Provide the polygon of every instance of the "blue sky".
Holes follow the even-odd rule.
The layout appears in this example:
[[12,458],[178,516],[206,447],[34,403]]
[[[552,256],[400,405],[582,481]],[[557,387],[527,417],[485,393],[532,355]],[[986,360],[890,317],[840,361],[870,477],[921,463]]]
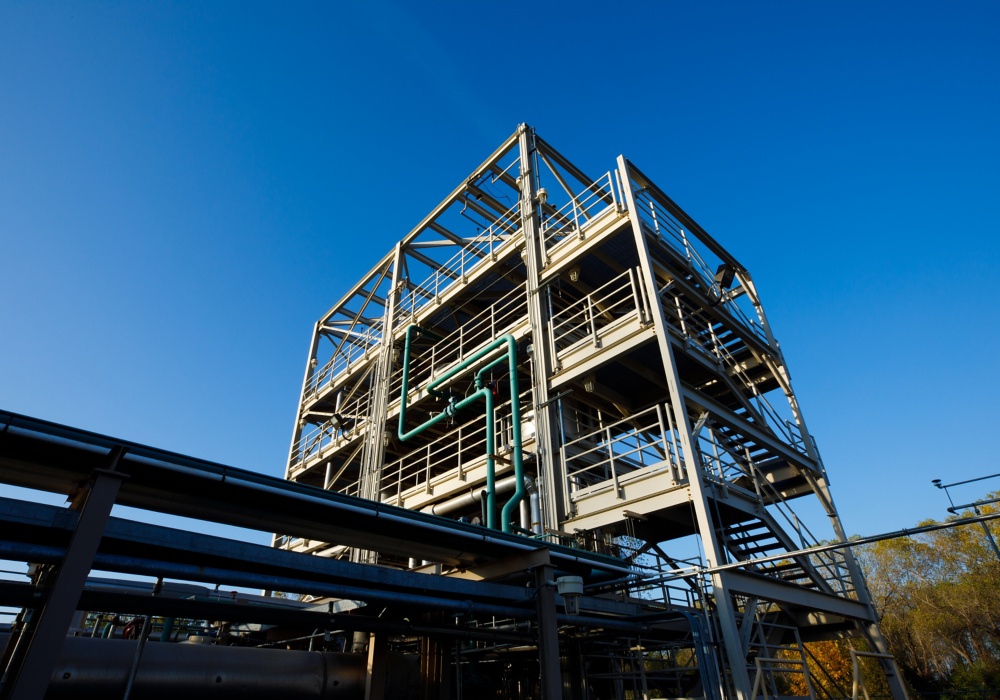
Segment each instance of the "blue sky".
[[408,3],[379,0],[363,3],[2,3],[0,16],[0,407],[272,474],[282,473],[313,322],[523,121],[589,173],[605,172],[623,152],[750,268],[789,364],[808,425],[818,439],[848,531],[870,535],[945,514],[946,498],[930,484],[1000,472],[995,454],[998,326],[1000,107],[1000,4],[993,2],[694,2]]

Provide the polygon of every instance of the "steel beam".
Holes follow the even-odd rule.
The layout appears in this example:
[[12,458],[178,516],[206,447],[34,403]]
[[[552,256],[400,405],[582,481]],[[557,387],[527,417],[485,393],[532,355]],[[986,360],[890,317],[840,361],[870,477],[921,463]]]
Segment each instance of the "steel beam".
[[533,568],[536,601],[538,636],[538,653],[542,700],[562,700],[562,683],[557,619],[556,614],[556,595],[553,581],[555,569],[550,565],[541,565]]
[[78,497],[81,504],[80,515],[63,560],[56,568],[55,579],[46,592],[46,597],[24,655],[17,667],[13,667],[17,659],[12,659],[4,674],[11,679],[9,700],[36,700],[44,695],[77,606],[122,482],[127,476],[115,471],[125,450],[123,446],[115,445],[108,456],[106,468],[95,471],[85,493]]
[[[638,214],[629,166],[623,156],[618,157],[619,172],[632,225],[647,295],[652,303],[652,321],[657,330],[657,341],[670,395],[670,403],[688,470],[688,485],[702,545],[710,566],[724,562],[725,554],[717,535],[709,500],[710,496],[703,482],[700,452],[692,433],[673,349],[669,339],[669,329],[657,291],[648,247]],[[738,697],[742,700],[749,700],[752,688],[746,666],[746,656],[742,649],[733,601],[724,579],[717,575],[712,575],[715,602],[730,672]]]
[[111,446],[121,444],[128,448],[117,469],[128,476],[117,497],[120,504],[249,528],[392,553],[406,557],[415,556],[456,566],[468,566],[548,547],[554,564],[564,570],[590,574],[594,570],[616,575],[630,572],[626,564],[612,557],[498,532],[474,525],[329,491],[30,418],[0,411],[0,457],[0,481],[30,488],[68,493],[95,468]]

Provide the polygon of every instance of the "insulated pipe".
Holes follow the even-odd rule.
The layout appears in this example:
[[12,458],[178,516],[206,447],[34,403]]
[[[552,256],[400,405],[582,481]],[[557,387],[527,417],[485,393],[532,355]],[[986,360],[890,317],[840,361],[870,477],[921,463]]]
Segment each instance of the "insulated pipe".
[[538,490],[536,481],[535,481],[526,476],[525,480],[528,486],[529,499],[530,503],[530,524],[528,529],[535,535],[542,535],[543,531],[541,519],[541,513],[540,494]]
[[[526,552],[540,549],[540,544],[519,538],[499,538],[489,534],[485,528],[455,526],[455,524],[440,524],[412,517],[419,514],[376,502],[368,502],[263,475],[92,433],[0,410],[0,418],[5,424],[5,430],[53,445],[57,444],[87,451],[123,445],[128,449],[123,464],[131,467],[152,466],[166,474],[197,479],[216,484],[224,482],[232,488],[242,489],[275,498],[335,509],[339,517],[346,520],[356,517],[360,520],[373,518],[405,529],[416,529],[429,537],[436,533],[468,542],[470,549],[490,545]],[[559,567],[583,565],[593,567],[595,572],[634,575],[634,571],[622,562],[612,562],[610,557],[598,555],[592,558],[567,547],[553,545],[548,547],[554,565]],[[134,507],[150,509],[148,501],[132,491],[125,500]],[[24,481],[27,487],[67,493],[40,483]],[[168,513],[181,512],[171,508],[159,508]],[[240,523],[231,518],[216,522]],[[240,526],[254,528],[249,523]],[[460,550],[456,555],[466,553]]]
[[[121,555],[97,553],[93,561],[94,568],[130,574],[163,576],[175,579],[240,586],[320,595],[336,598],[364,601],[369,604],[406,605],[434,610],[445,610],[471,616],[478,614],[489,616],[523,618],[535,615],[532,609],[446,597],[444,593],[421,594],[344,585],[315,580],[246,572],[175,562],[167,562]],[[17,544],[2,541],[0,545],[0,558],[43,563],[60,563],[65,555],[65,548],[36,544]]]
[[[141,665],[135,678],[134,695],[149,700],[175,700],[182,697],[210,697],[222,700],[265,700],[276,698],[287,700],[362,700],[365,696],[366,656],[358,654],[233,647],[204,644],[182,644],[150,642],[144,651]],[[81,698],[122,698],[129,667],[137,642],[68,636],[63,645],[45,695],[46,700],[77,700]],[[394,670],[387,678],[386,697],[419,698],[419,670],[414,658],[390,652],[389,662]],[[0,641],[5,641],[7,635],[0,635]]]
[[533,526],[538,521],[535,510],[538,508],[537,497],[537,489],[534,480],[529,476],[525,476],[524,481],[526,490],[529,496],[529,500],[521,500],[520,506],[521,530],[535,534],[539,534]]
[[[155,575],[178,579],[259,588],[266,586],[273,590],[307,593],[374,603],[410,605],[454,612],[474,618],[478,615],[519,619],[536,619],[537,611],[532,607],[527,608],[392,591],[382,591],[279,576],[247,573],[209,567],[99,553],[94,557],[93,566],[102,570],[143,575]],[[0,541],[0,559],[44,563],[61,562],[65,557],[65,548],[36,544],[18,544]],[[637,633],[646,633],[650,629],[643,618],[639,618],[557,615],[557,621],[563,625],[621,630]]]
[[[469,492],[451,499],[422,508],[420,512],[441,516],[465,508],[482,501],[482,496],[486,489],[474,489]],[[495,483],[494,487],[496,493],[506,492],[512,489],[515,485],[515,477],[508,477]]]
[[[449,537],[460,536],[476,544],[492,544],[526,552],[540,550],[539,544],[522,538],[499,539],[490,535],[485,528],[472,527],[472,531],[465,531],[452,525],[415,521],[395,507],[374,502],[363,506],[341,501],[337,506],[346,519],[353,513],[360,517],[370,516],[373,511],[379,520],[405,528],[416,527],[430,535],[436,532]],[[594,568],[593,573],[617,573],[623,575],[635,575],[634,571],[624,563],[611,563],[608,557],[598,557],[604,561],[581,555],[566,547],[548,547],[554,566],[586,565]],[[321,496],[299,491],[292,495],[284,484],[280,488],[248,478],[232,475],[220,477],[231,483],[238,483],[239,487],[277,497],[292,497],[305,503],[311,502],[322,505],[330,505],[330,499],[324,496],[330,492],[320,491]],[[189,474],[194,470],[179,466],[169,470]],[[196,476],[204,476],[196,471]]]

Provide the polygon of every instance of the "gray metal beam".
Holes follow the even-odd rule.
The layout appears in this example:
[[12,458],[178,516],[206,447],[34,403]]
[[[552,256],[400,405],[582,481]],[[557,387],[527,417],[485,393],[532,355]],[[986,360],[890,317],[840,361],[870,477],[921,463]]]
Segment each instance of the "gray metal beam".
[[538,652],[542,700],[560,700],[562,696],[562,683],[557,619],[556,614],[556,594],[552,584],[555,570],[548,564],[534,568],[534,579],[536,602],[538,634]]
[[123,446],[114,446],[107,458],[107,467],[94,472],[92,481],[78,497],[81,508],[78,521],[72,535],[63,561],[57,565],[54,581],[46,592],[46,597],[25,654],[18,667],[14,668],[16,657],[4,672],[12,681],[9,700],[36,700],[44,695],[57,660],[58,652],[62,647],[113,506],[125,475],[116,471],[124,451]]
[[825,593],[784,582],[778,581],[772,578],[734,570],[718,572],[726,581],[730,590],[803,609],[822,611],[866,622],[871,622],[871,612],[867,605],[861,602]]
[[[662,363],[669,390],[670,402],[683,452],[687,456],[688,486],[700,537],[709,566],[725,562],[725,553],[717,535],[707,490],[704,483],[699,448],[692,434],[681,383],[662,303],[657,293],[656,280],[652,267],[652,260],[638,214],[629,166],[623,156],[618,157],[619,172],[630,217],[647,295],[653,306],[651,310]],[[741,700],[749,700],[752,690],[746,666],[746,656],[742,648],[732,599],[724,579],[714,574],[712,579],[724,648],[734,686]]]

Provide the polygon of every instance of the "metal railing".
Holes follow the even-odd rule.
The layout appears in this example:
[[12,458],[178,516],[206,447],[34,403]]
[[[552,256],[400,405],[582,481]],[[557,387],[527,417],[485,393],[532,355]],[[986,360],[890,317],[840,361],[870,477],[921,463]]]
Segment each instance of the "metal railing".
[[651,549],[641,552],[618,537],[616,556],[630,562],[630,566],[639,576],[628,584],[628,595],[670,606],[701,610],[705,609],[705,596],[710,587],[707,575],[688,577],[682,580],[675,577],[679,570],[697,569],[703,567],[703,562],[699,559],[666,560]]
[[[749,478],[758,497],[768,508],[768,512],[779,521],[783,521],[797,539],[796,546],[803,549],[819,545],[820,541],[798,517],[779,490],[769,480],[759,461],[754,458],[746,447],[730,444],[709,426],[698,432],[697,447],[706,477],[718,483],[734,484],[741,476]],[[835,550],[808,555],[808,563],[827,583],[833,592],[846,597],[855,597],[853,582],[844,553]],[[782,561],[765,561],[758,565],[762,570],[777,572],[782,565]],[[773,548],[777,550],[783,547],[775,537]],[[734,448],[743,451],[738,457],[733,452]],[[762,519],[760,527],[764,529],[768,525]],[[754,544],[759,544],[759,540],[754,539]]]
[[486,426],[482,420],[476,419],[409,453],[396,461],[386,464],[382,471],[380,482],[381,501],[401,506],[403,496],[418,489],[430,495],[432,479],[440,473],[453,470],[462,478],[465,464],[464,456],[479,455],[485,462]]
[[[782,495],[766,477],[764,473],[755,463],[750,462],[751,475],[760,494],[768,503],[769,512],[779,516],[797,537],[799,547],[803,549],[820,545],[820,541],[798,517]],[[809,554],[807,558],[810,565],[826,582],[834,593],[846,597],[853,598],[857,597],[844,551],[831,550]],[[762,568],[773,568],[780,565],[779,561],[763,563]]]
[[515,203],[512,207],[498,217],[490,226],[467,241],[450,259],[443,263],[423,281],[419,284],[409,285],[402,295],[396,320],[396,326],[404,326],[412,323],[413,315],[428,302],[437,300],[456,282],[465,281],[468,274],[477,266],[486,261],[492,261],[498,249],[514,238],[520,230],[521,223],[519,203]]
[[[409,370],[412,386],[422,386],[437,373],[452,367],[487,344],[527,322],[527,298],[523,285],[515,288],[485,309],[476,312],[476,316],[467,322],[460,323],[454,331],[443,336],[426,350],[412,357]],[[402,379],[402,367],[393,368],[389,383],[389,406],[398,402]]]
[[335,378],[350,369],[357,363],[366,359],[375,350],[380,346],[382,339],[382,322],[380,321],[368,327],[362,333],[355,332],[349,339],[344,337],[337,346],[333,355],[323,366],[313,371],[306,383],[302,396],[301,402],[304,407],[333,382]]
[[[486,426],[480,416],[472,419],[383,467],[380,480],[380,500],[400,506],[405,496],[420,492],[431,494],[434,480],[445,475],[464,479],[467,469],[486,461]],[[510,413],[510,401],[497,405],[496,414],[497,449],[500,454],[508,453],[513,440]],[[530,398],[530,392],[524,392],[521,397],[522,403]]]
[[632,473],[649,466],[658,466],[665,470],[671,470],[675,482],[682,480],[685,474],[685,466],[671,412],[666,404],[658,404],[631,416],[600,427],[588,434],[566,442],[560,450],[569,499],[574,500],[606,488],[612,488],[617,492]]
[[369,421],[371,393],[362,387],[340,407],[339,418],[334,417],[302,434],[291,452],[289,463],[291,472],[304,467],[310,462],[323,456],[329,450],[350,441],[362,432]]
[[[748,399],[758,413],[777,436],[801,454],[808,456],[809,452],[799,426],[781,415],[758,388],[759,382],[750,377],[747,371],[747,361],[753,357],[738,334],[723,338],[725,334],[734,331],[706,316],[703,311],[692,306],[687,299],[678,294],[670,294],[663,302],[665,318],[675,333],[689,341],[691,347],[728,369],[727,373],[741,384],[749,394]],[[748,357],[741,359],[732,353],[734,349],[740,353],[747,353]]]
[[591,344],[595,347],[600,347],[602,339],[612,331],[638,316],[640,321],[644,320],[640,270],[629,268],[605,284],[566,306],[555,311],[551,318],[551,334],[554,354],[558,362],[567,352],[584,344]]
[[691,272],[697,276],[699,285],[706,290],[706,296],[712,300],[720,302],[719,306],[766,343],[768,339],[764,329],[756,315],[756,309],[751,312],[742,308],[739,302],[740,297],[727,294],[715,280],[715,271],[704,256],[710,256],[717,267],[721,262],[711,252],[698,250],[697,239],[693,240],[673,215],[652,197],[648,190],[638,189],[634,194],[640,220],[648,231],[686,259]]
[[608,209],[619,207],[619,201],[616,197],[616,192],[612,175],[609,171],[590,184],[580,193],[574,196],[558,210],[543,216],[541,227],[543,246],[547,253],[563,242],[576,236],[582,239],[585,235],[584,230],[588,222],[594,220]]

